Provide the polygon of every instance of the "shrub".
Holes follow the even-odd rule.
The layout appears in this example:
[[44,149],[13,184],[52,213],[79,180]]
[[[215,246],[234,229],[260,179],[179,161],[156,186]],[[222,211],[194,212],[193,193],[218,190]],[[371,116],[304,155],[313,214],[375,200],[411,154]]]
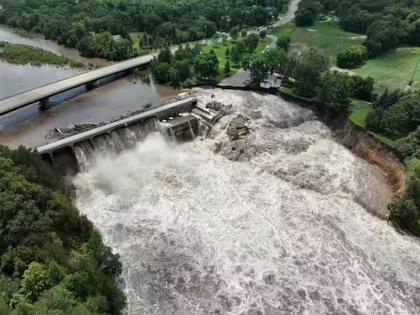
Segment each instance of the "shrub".
[[368,57],[368,52],[366,47],[362,45],[356,45],[358,46],[353,46],[339,53],[337,57],[337,66],[341,68],[353,68],[359,66],[363,64],[367,61]]

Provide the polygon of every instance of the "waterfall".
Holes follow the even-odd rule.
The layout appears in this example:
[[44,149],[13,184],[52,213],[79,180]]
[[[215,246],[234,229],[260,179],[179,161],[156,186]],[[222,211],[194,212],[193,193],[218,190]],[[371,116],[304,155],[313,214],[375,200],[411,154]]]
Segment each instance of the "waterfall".
[[[117,156],[103,156],[88,171],[79,173],[74,181],[77,192],[76,205],[100,230],[107,245],[120,254],[127,304],[126,313],[130,315],[205,314],[239,315],[260,314],[275,315],[280,314],[420,314],[420,249],[418,240],[400,234],[385,221],[371,215],[365,205],[375,208],[386,207],[391,195],[385,176],[380,170],[355,156],[334,140],[329,129],[308,110],[274,96],[241,91],[203,90],[197,96],[200,107],[214,100],[232,106],[232,113],[221,118],[205,140],[175,144],[154,132],[132,149]],[[229,137],[233,128],[237,133],[234,141]],[[249,133],[241,136],[242,130]]]
[[139,142],[144,140],[146,136],[152,133],[158,133],[166,137],[169,133],[169,127],[171,126],[161,124],[158,118],[152,118],[147,120],[119,129],[113,131],[109,133],[98,136],[90,140],[86,140],[78,143],[74,146],[74,153],[76,157],[77,163],[80,171],[87,171],[91,166],[96,158],[101,155],[111,154],[117,154],[133,147]]
[[[132,148],[138,143],[145,140],[144,139],[149,135],[154,133],[162,135],[167,141],[175,141],[176,137],[173,124],[166,122],[160,122],[158,118],[150,118],[150,119],[112,131],[112,132],[98,136],[92,139],[83,141],[74,145],[74,152],[77,162],[79,170],[83,172],[88,170],[92,165],[95,159],[99,156],[113,154],[118,154],[128,149]],[[191,123],[188,119],[185,124],[186,130],[184,137],[187,139],[194,139],[196,135]]]

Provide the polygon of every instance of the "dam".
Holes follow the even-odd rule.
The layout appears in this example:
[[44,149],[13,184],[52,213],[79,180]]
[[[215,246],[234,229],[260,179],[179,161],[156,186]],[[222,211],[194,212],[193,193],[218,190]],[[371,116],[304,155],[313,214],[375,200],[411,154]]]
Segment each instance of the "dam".
[[130,148],[143,139],[150,133],[157,132],[172,140],[181,141],[192,140],[199,131],[199,120],[202,120],[204,124],[210,124],[212,119],[210,113],[203,108],[197,107],[197,99],[193,97],[188,97],[139,114],[98,127],[64,138],[52,143],[36,148],[36,152],[46,161],[52,165],[63,175],[73,175],[78,172],[86,170],[96,154],[110,151],[117,153]]

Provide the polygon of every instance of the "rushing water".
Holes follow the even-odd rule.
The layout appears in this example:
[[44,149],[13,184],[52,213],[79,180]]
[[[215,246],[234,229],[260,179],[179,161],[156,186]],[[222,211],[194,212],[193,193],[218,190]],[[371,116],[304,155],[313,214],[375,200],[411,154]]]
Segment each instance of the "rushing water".
[[[138,111],[148,106],[159,106],[167,99],[177,94],[176,90],[151,83],[146,83],[132,75],[103,85],[96,89],[86,92],[84,87],[77,88],[53,97],[52,101],[60,104],[45,112],[39,112],[37,103],[0,117],[0,144],[16,147],[20,145],[31,147],[39,146],[55,140],[46,138],[47,134],[54,128],[61,128],[75,124],[108,122],[130,112]],[[0,61],[0,99],[59,80],[79,74],[84,70],[50,66],[46,65],[38,67],[27,65],[14,65]],[[74,60],[90,63],[100,61],[92,59],[80,60],[77,51],[65,48],[52,41],[46,40],[38,35],[28,38],[18,35],[12,29],[0,25],[0,40],[22,43],[50,50]],[[109,81],[105,79],[101,82]]]
[[[373,208],[384,209],[391,193],[384,176],[379,170],[356,157],[332,139],[329,130],[308,111],[274,96],[265,96],[250,92],[210,91],[198,90],[199,101],[205,104],[214,99],[232,105],[231,112],[216,125],[209,138],[180,145],[167,142],[160,134],[152,134],[132,150],[116,155],[109,153],[98,158],[89,170],[78,175],[74,182],[77,188],[77,205],[101,231],[107,243],[121,255],[128,314],[418,314],[420,310],[420,249],[418,241],[398,233],[386,222],[369,213]],[[227,135],[228,125],[238,113],[247,120],[251,133],[243,139],[231,141]]]

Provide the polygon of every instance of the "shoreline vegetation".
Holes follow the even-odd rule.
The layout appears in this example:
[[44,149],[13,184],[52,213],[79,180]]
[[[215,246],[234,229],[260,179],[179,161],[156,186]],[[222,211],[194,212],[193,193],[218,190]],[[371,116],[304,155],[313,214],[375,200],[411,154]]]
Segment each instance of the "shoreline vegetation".
[[121,273],[121,265],[118,255],[112,253],[111,249],[103,244],[102,238],[91,222],[77,210],[70,198],[71,190],[60,176],[35,153],[21,147],[14,151],[0,145],[0,202],[1,206],[0,227],[0,314],[10,315],[81,314],[120,314],[125,305],[125,296],[117,284],[117,279]]
[[81,63],[73,61],[67,58],[58,55],[50,51],[35,47],[23,44],[4,42],[0,42],[0,59],[6,62],[13,64],[17,64],[24,65],[28,64],[34,66],[50,65],[64,67],[80,68],[84,68],[88,66]]
[[390,221],[399,229],[415,236],[420,237],[420,92],[418,88],[420,80],[418,68],[420,57],[418,47],[418,29],[420,25],[419,8],[408,2],[397,1],[393,3],[377,0],[380,10],[374,6],[364,6],[361,0],[339,2],[330,0],[302,0],[298,8],[295,22],[271,31],[280,38],[288,38],[288,64],[292,64],[291,71],[284,67],[282,75],[284,86],[280,89],[281,93],[296,99],[311,102],[323,114],[336,121],[345,114],[348,120],[397,152],[407,169],[406,190],[401,198],[391,205]]

